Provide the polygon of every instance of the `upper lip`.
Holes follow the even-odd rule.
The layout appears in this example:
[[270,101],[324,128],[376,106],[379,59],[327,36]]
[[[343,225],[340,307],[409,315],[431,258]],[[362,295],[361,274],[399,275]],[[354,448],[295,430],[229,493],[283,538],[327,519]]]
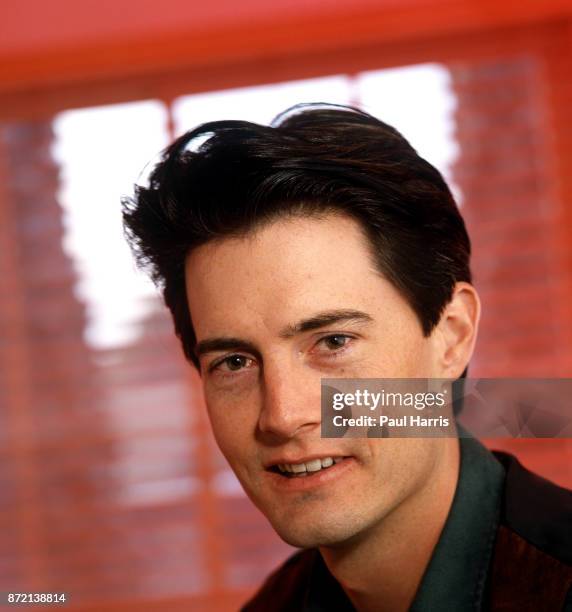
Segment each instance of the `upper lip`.
[[337,452],[333,453],[323,452],[325,453],[316,453],[311,455],[296,457],[279,457],[271,460],[263,464],[265,469],[268,469],[281,464],[297,464],[306,463],[317,459],[321,459],[329,457],[336,458],[348,457],[349,455]]

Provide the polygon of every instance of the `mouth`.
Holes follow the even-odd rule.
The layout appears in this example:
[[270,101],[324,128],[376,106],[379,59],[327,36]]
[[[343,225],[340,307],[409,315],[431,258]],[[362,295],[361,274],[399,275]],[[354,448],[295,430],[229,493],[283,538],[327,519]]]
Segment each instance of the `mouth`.
[[281,463],[270,466],[268,470],[281,476],[288,479],[303,478],[319,474],[329,470],[334,466],[350,458],[345,456],[326,456],[299,463]]

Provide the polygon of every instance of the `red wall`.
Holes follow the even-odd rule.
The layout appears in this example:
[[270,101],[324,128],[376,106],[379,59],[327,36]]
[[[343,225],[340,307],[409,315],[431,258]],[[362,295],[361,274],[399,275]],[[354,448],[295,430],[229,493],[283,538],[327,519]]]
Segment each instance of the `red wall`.
[[475,31],[485,28],[532,23],[572,15],[572,4],[566,0],[523,0],[519,2],[422,0],[310,0],[294,3],[288,0],[219,0],[207,2],[140,0],[21,0],[4,3],[0,23],[0,92],[9,92],[62,82],[94,79],[112,75],[125,75],[175,67],[208,65],[256,56],[272,56],[283,57],[302,50],[351,47],[369,41],[415,40],[420,37]]

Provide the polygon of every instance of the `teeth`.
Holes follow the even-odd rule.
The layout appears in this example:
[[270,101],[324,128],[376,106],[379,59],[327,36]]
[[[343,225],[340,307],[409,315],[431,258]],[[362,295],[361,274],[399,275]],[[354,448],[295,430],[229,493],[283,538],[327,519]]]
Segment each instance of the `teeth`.
[[315,472],[321,469],[322,467],[321,460],[319,459],[315,459],[305,464],[306,470],[309,472]]
[[338,463],[344,459],[341,457],[331,458],[333,457],[325,457],[312,460],[304,463],[296,464],[278,464],[277,467],[283,473],[292,473],[301,476],[305,476],[309,473],[316,472],[322,469],[330,467],[335,463]]

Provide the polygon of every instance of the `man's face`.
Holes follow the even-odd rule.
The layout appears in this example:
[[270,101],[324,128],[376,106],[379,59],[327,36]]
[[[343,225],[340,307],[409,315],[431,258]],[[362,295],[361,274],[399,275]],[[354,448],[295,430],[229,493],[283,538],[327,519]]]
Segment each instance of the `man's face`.
[[[385,516],[427,484],[436,465],[442,439],[321,439],[320,378],[440,377],[434,334],[425,338],[416,315],[399,293],[375,268],[359,225],[346,216],[332,214],[321,218],[296,217],[274,222],[247,236],[210,242],[194,250],[187,259],[186,274],[189,306],[197,338],[205,396],[215,438],[248,495],[286,542],[302,547],[334,545],[369,533]],[[312,468],[329,464],[334,459],[333,465],[299,476],[282,475],[277,465],[310,463]]]

